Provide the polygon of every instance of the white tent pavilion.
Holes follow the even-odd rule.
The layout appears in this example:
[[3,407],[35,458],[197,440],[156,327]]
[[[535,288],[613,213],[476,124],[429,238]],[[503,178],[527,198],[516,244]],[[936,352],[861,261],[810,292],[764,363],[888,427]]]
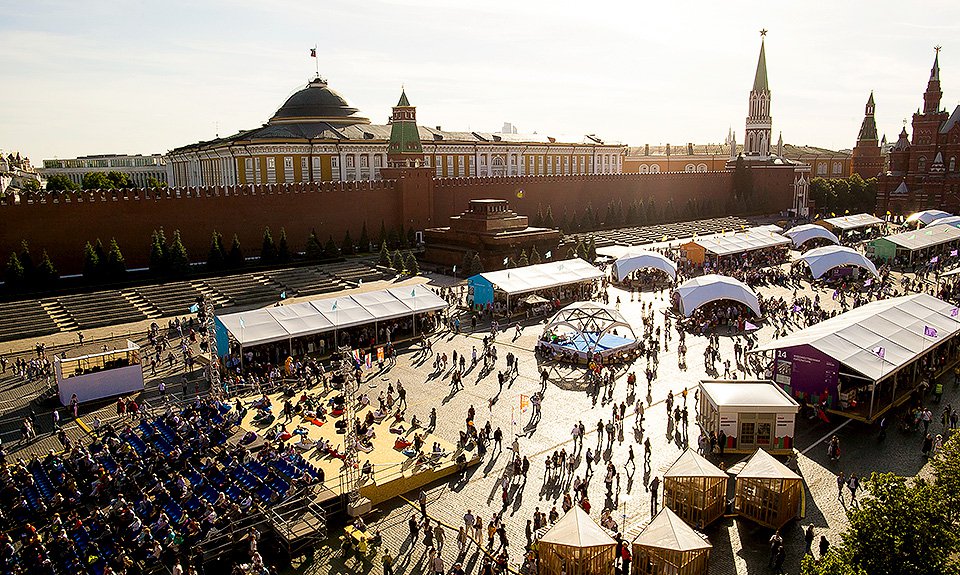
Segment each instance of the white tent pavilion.
[[795,226],[783,234],[791,239],[795,246],[799,247],[809,240],[816,238],[820,238],[828,241],[834,244],[839,244],[840,240],[837,236],[825,228],[815,224],[803,224],[805,225]]
[[824,274],[834,268],[844,266],[857,266],[870,272],[874,277],[880,278],[875,264],[859,252],[851,248],[843,246],[827,246],[811,250],[797,258],[808,265],[814,278],[819,278]]
[[836,231],[840,232],[844,232],[865,227],[883,224],[883,220],[870,214],[862,213],[858,214],[848,215],[824,219],[823,222]]
[[726,299],[737,301],[746,305],[759,317],[761,312],[757,295],[751,288],[742,282],[732,277],[715,274],[710,274],[690,279],[676,289],[680,297],[680,311],[686,317],[690,317],[697,308],[709,302]]
[[703,248],[706,253],[717,256],[724,256],[753,251],[771,247],[790,244],[790,240],[772,231],[760,230],[754,228],[743,231],[713,234],[694,238],[692,242]]
[[485,305],[494,301],[496,292],[506,293],[507,298],[519,295],[566,285],[582,283],[601,278],[604,274],[596,267],[582,259],[576,258],[568,260],[555,261],[516,268],[478,274],[468,278],[468,285],[473,288],[472,304]]
[[906,219],[906,223],[911,224],[918,224],[927,225],[939,219],[951,216],[952,214],[941,210],[929,209],[912,214]]
[[960,227],[960,216],[946,216],[948,217],[939,218],[933,222],[933,226],[946,225],[950,225],[954,227]]
[[634,271],[645,268],[652,268],[661,270],[673,279],[676,278],[677,265],[662,254],[646,250],[629,252],[619,257],[614,264],[614,268],[615,278],[621,280]]
[[246,347],[338,330],[361,325],[445,309],[449,304],[427,287],[418,285],[315,300],[294,304],[253,310],[216,316],[218,320],[242,347]]

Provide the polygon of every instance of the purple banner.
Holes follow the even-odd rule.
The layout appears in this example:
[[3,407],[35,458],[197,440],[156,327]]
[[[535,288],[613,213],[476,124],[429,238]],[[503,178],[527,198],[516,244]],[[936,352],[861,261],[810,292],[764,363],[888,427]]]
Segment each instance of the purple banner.
[[805,397],[808,403],[816,403],[824,399],[832,406],[838,403],[838,371],[839,365],[837,361],[811,346],[804,345],[777,350],[775,356],[775,364],[774,381],[784,387],[788,386],[789,392],[797,399]]

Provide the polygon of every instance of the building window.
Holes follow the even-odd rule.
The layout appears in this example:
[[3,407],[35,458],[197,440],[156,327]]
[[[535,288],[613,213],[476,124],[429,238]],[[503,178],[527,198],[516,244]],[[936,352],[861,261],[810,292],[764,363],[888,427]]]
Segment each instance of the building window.
[[537,159],[537,174],[539,175],[543,175],[544,173],[544,157],[542,156],[538,156]]
[[834,175],[838,175],[842,174],[842,163],[840,162],[834,162],[833,165],[833,173]]
[[364,155],[360,155],[360,167],[363,168],[368,168],[369,166],[369,161],[368,156]]
[[950,172],[954,172],[956,167],[956,159],[955,157],[951,157],[949,161],[949,170]]
[[468,176],[474,177],[477,175],[476,168],[476,157],[472,155],[468,157]]
[[457,171],[459,177],[465,177],[465,159],[463,155],[459,155],[457,158]]
[[702,163],[697,166],[697,172],[707,172],[707,168],[706,164],[702,164]]
[[924,156],[922,156],[918,159],[917,168],[919,172],[925,172],[926,170],[926,160]]
[[436,176],[441,178],[443,175],[443,167],[442,156],[437,155],[439,156],[435,156],[435,160]]
[[817,163],[817,174],[823,176],[827,175],[827,167],[826,163]]
[[284,182],[289,183],[293,182],[294,178],[293,170],[294,164],[292,157],[283,157],[284,169]]
[[[335,181],[339,181],[343,179],[341,169],[340,156],[331,156],[331,163],[332,179]],[[314,175],[315,179],[320,179],[317,173],[315,164],[315,170]]]
[[660,167],[658,164],[654,164],[650,166],[650,172],[653,173],[660,173]]
[[271,184],[276,183],[276,165],[274,157],[267,157],[267,183]]
[[353,169],[355,166],[355,160],[353,155],[347,155],[345,159],[346,161],[346,168],[349,169]]
[[244,165],[245,177],[246,183],[254,183],[256,179],[256,173],[254,169],[254,162],[253,158],[245,158]]
[[569,164],[570,164],[569,160],[570,160],[569,156],[565,156],[567,157],[564,157],[564,174],[570,175],[570,168]]
[[446,160],[446,172],[448,177],[454,177],[454,155],[447,155]]
[[696,167],[695,165],[691,163],[692,164],[687,164],[684,168],[684,172],[694,172],[696,171]]
[[585,173],[585,159],[582,155],[579,160],[579,170],[581,174]]
[[547,161],[547,174],[549,175],[553,175],[553,156],[548,156]]
[[650,171],[650,166],[646,164],[641,164],[639,170],[640,173],[649,173]]
[[309,166],[309,158],[303,155],[300,159],[301,176],[300,181],[305,182],[310,181]]

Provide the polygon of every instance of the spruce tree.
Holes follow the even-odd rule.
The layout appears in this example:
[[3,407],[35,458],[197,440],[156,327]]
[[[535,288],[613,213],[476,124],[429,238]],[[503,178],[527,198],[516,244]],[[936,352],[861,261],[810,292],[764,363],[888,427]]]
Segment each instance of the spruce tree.
[[417,275],[420,273],[418,263],[413,253],[409,253],[407,258],[405,266],[408,274],[413,275]]
[[239,268],[245,266],[245,258],[243,254],[237,234],[236,233],[233,237],[230,251],[227,256],[227,263],[230,268]]
[[316,234],[315,230],[312,230],[306,242],[305,253],[306,259],[310,261],[318,261],[322,259],[323,255],[323,248]]
[[464,254],[463,258],[458,268],[458,272],[464,277],[469,277],[475,274],[472,268],[473,258],[473,252],[468,250]]
[[[384,243],[389,241],[388,235],[386,230],[384,220],[381,221],[381,226],[377,242],[379,246]],[[389,247],[389,242],[388,245]]]
[[401,249],[409,249],[411,246],[410,239],[410,234],[412,231],[411,227],[408,231],[405,227],[401,226],[399,240]]
[[548,204],[546,211],[543,227],[553,229],[556,227],[553,216],[552,211],[552,207]]
[[530,262],[526,250],[522,250],[520,256],[518,260],[518,267],[524,267],[530,265]]
[[222,240],[222,236],[219,232],[215,231],[212,233],[211,244],[206,263],[206,268],[210,271],[217,271],[223,269],[226,264],[226,256]]
[[270,265],[276,263],[277,259],[277,248],[270,231],[270,227],[266,227],[264,231],[260,256],[260,263],[263,265]]
[[399,273],[403,273],[405,264],[404,259],[400,251],[396,250],[393,255],[391,259],[393,269]]
[[167,249],[168,259],[168,271],[170,276],[175,277],[183,277],[189,274],[190,270],[190,260],[186,249],[182,242],[179,230],[175,230],[173,239]]
[[542,257],[538,250],[536,246],[533,246],[531,250],[529,261],[533,265],[542,263]]
[[91,243],[89,241],[85,243],[84,252],[84,263],[83,276],[86,281],[91,282],[96,281],[98,277],[99,267],[99,259]]
[[531,225],[533,227],[544,227],[545,217],[543,208],[542,203],[538,203],[536,215],[532,218]]
[[334,259],[338,258],[340,254],[339,249],[336,244],[332,238],[332,234],[328,236],[328,242],[324,245],[323,257],[327,259]]
[[35,286],[42,289],[52,287],[60,277],[49,256],[45,249],[42,253],[42,257],[39,265],[37,266],[35,276]]
[[509,257],[508,258],[506,268],[509,269],[513,269],[517,267],[518,267],[517,261],[511,256]]
[[478,253],[474,253],[473,258],[471,264],[471,273],[474,275],[484,272],[484,267],[481,259]]
[[385,241],[381,243],[381,248],[379,253],[379,257],[378,264],[383,267],[391,267],[392,263],[391,262],[390,254]]
[[356,250],[352,239],[349,230],[346,230],[344,238],[341,244],[341,250],[342,254],[346,256],[353,255]]
[[391,228],[387,236],[387,244],[389,248],[394,250],[399,249],[400,245],[400,241],[399,236],[396,230]]
[[284,264],[289,263],[291,259],[285,228],[281,227],[280,234],[280,238],[277,247],[276,259],[277,263]]
[[588,257],[588,253],[587,248],[582,238],[580,238],[577,243],[576,248],[576,257],[586,260]]
[[568,248],[567,253],[567,259],[573,259],[579,257],[577,253],[576,249],[574,245],[570,245]]
[[589,242],[587,248],[587,261],[592,263],[596,261],[597,257],[596,245],[595,236],[590,236]]
[[162,232],[154,230],[151,236],[151,244],[149,270],[156,276],[160,276],[166,273],[167,265],[167,261],[165,255],[165,247],[162,239]]
[[34,263],[32,259],[27,241],[23,240],[21,243],[21,251],[19,255],[19,260],[23,268],[24,276],[25,283],[32,283],[35,270]]
[[22,286],[25,279],[25,273],[19,257],[16,252],[12,252],[7,263],[4,276],[5,285],[8,290],[14,290],[18,289]]
[[121,280],[125,275],[127,270],[124,257],[115,238],[112,238],[107,256],[105,272],[107,276],[112,280]]
[[411,226],[407,231],[407,242],[409,247],[417,247],[416,234],[416,230]]
[[361,232],[359,240],[359,246],[358,253],[369,253],[370,249],[370,240],[367,229],[365,220],[363,223]]
[[101,280],[109,276],[108,263],[108,255],[103,246],[101,241],[98,237],[94,245],[94,250],[97,256],[97,266],[95,275]]

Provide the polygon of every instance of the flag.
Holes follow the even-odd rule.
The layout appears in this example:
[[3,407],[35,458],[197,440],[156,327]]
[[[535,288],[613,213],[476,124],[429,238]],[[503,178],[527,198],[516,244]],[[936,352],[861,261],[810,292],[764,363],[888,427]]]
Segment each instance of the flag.
[[752,322],[746,321],[744,326],[744,330],[746,331],[750,331],[758,329],[758,326],[751,323]]
[[316,52],[316,48],[311,48],[310,51],[310,56],[314,58],[318,57],[317,56]]
[[385,350],[383,346],[381,346],[377,348],[377,359],[382,362],[385,358]]
[[934,257],[930,259],[930,263],[934,264],[938,262],[939,261],[939,257],[938,256],[934,256]]
[[365,356],[365,363],[367,370],[372,369],[373,364],[372,363],[372,354],[368,353]]
[[282,291],[280,295],[280,298],[281,300],[286,299],[286,292],[284,291]]
[[800,309],[798,305],[794,304],[792,307],[792,311],[793,313],[797,313]]
[[550,259],[552,256],[552,251],[547,251],[545,255],[545,259]]
[[938,333],[936,329],[930,326],[925,326],[924,329],[924,335],[928,337],[937,337]]
[[189,309],[190,313],[198,313],[200,308],[200,306],[196,303],[194,303]]
[[456,273],[457,271],[457,267],[455,264],[453,267],[453,273]]
[[524,192],[522,189],[516,192],[516,196],[518,199],[522,199],[524,196]]
[[957,317],[958,313],[959,311],[960,313],[960,308],[956,307],[954,307],[951,311],[951,317]]
[[244,329],[245,323],[242,317],[240,318],[239,319],[239,324],[242,330],[243,327]]
[[331,308],[331,310],[336,310],[337,308],[338,302],[335,300]]
[[505,257],[502,262],[504,264],[502,265],[507,265],[508,263],[509,258],[507,257]]
[[865,282],[864,285],[865,287],[868,286],[872,285],[872,278],[868,278]]
[[355,361],[356,364],[359,365],[361,361],[361,356],[360,351],[359,349],[356,349],[352,350],[352,356]]
[[954,249],[955,250],[951,250],[950,255],[954,257],[958,255],[958,250]]
[[832,297],[833,300],[837,300],[839,296],[839,289],[837,289],[833,292]]
[[520,411],[524,413],[530,402],[530,399],[528,395],[521,394],[519,398]]
[[874,354],[878,356],[882,360],[885,356],[885,348],[881,346],[878,346],[872,350]]

